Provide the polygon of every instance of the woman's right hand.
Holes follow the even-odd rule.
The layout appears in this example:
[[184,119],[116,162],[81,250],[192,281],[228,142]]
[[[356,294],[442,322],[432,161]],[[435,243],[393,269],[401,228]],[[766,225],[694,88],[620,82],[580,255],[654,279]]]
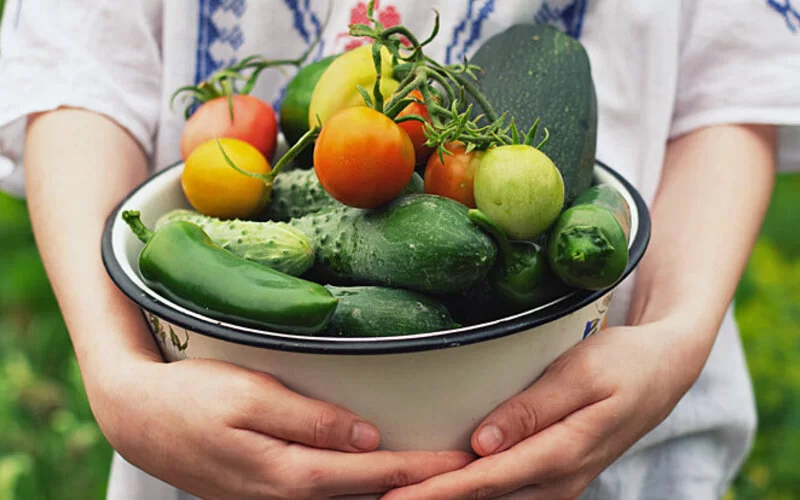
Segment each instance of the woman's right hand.
[[419,482],[436,475],[463,467],[472,459],[468,454],[459,452],[398,452],[374,451],[379,443],[378,431],[370,424],[347,410],[293,393],[269,375],[210,360],[186,360],[168,364],[141,358],[119,367],[115,375],[94,388],[93,408],[99,424],[111,444],[125,459],[146,472],[203,499],[327,498],[332,496],[377,493]]

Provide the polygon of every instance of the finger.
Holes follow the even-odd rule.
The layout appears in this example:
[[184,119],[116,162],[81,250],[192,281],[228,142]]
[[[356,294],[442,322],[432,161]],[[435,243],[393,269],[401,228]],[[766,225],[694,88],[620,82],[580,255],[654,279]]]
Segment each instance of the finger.
[[359,454],[349,454],[316,450],[311,454],[299,449],[303,457],[300,461],[300,467],[306,466],[311,471],[312,491],[332,496],[374,494],[418,483],[435,476],[463,468],[474,459],[473,455],[462,452],[395,452],[381,451]]
[[318,448],[353,452],[357,451],[361,452],[376,450],[380,441],[380,435],[376,427],[347,410],[332,404],[311,399],[291,391],[267,374],[250,374],[247,378],[243,390],[238,391],[231,426],[255,431],[277,438]]
[[597,383],[597,374],[593,372],[589,358],[579,351],[570,353],[554,362],[534,384],[524,391],[501,404],[484,419],[472,435],[471,446],[479,456],[485,456],[505,450],[580,409],[609,397],[612,393]]
[[[463,469],[433,477],[421,483],[389,492],[383,500],[441,500],[469,498],[473,499],[494,498],[544,482],[553,482],[557,479],[570,481],[593,458],[592,451],[595,446],[603,447],[592,434],[578,432],[565,422],[559,422],[506,451],[479,459]],[[584,417],[590,420],[595,412],[587,408]]]

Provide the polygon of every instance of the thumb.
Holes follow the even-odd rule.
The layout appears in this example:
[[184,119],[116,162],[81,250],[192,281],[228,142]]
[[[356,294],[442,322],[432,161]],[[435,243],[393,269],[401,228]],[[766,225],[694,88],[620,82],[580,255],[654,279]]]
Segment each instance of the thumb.
[[585,356],[576,355],[578,350],[573,350],[556,360],[533,385],[524,391],[501,404],[484,419],[473,434],[471,440],[471,446],[478,455],[485,456],[503,451],[526,439],[578,410],[610,395],[602,393],[588,368]]

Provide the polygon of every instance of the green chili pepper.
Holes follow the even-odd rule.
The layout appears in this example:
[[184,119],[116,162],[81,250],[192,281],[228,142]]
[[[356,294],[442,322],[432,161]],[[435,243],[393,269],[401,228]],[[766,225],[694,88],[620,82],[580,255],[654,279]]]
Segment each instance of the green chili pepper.
[[541,305],[565,292],[565,288],[550,270],[544,248],[531,241],[510,241],[502,230],[480,210],[472,209],[468,213],[470,220],[494,238],[498,245],[502,258],[489,274],[489,281],[496,294],[514,311]]
[[294,277],[240,257],[214,244],[206,233],[197,225],[183,221],[171,222],[154,232],[143,225],[138,211],[124,211],[121,217],[145,245],[139,256],[139,270],[145,282],[158,292],[183,307],[216,319],[240,325],[271,329],[286,333],[313,334],[324,329],[339,303],[324,286]]

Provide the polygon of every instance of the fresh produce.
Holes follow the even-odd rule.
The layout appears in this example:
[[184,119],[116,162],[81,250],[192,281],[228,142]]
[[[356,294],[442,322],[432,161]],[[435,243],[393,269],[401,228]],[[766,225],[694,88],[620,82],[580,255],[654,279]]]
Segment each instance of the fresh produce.
[[242,171],[255,174],[266,175],[270,173],[270,167],[264,156],[255,148],[246,142],[230,138],[221,138],[218,143],[212,139],[197,147],[187,159],[181,177],[182,188],[187,199],[194,209],[205,215],[223,218],[243,218],[251,216],[263,208],[269,199],[269,190],[262,180],[249,176],[231,168],[225,159],[226,154]]
[[[279,127],[289,145],[296,144],[309,129],[309,110],[312,93],[322,74],[337,56],[333,55],[309,64],[300,68],[286,87],[284,97],[281,104],[279,114]],[[293,165],[300,168],[309,168],[313,166],[313,148],[308,148],[299,154]]]
[[617,282],[626,269],[628,261],[628,241],[631,221],[630,208],[620,193],[611,186],[601,184],[593,187],[577,198],[571,207],[560,216],[551,235],[548,248],[548,258],[554,272],[565,282],[575,287],[590,290],[599,290],[610,286]]
[[181,155],[185,161],[197,147],[215,138],[233,138],[241,140],[251,145],[267,158],[271,157],[275,149],[277,137],[277,123],[274,110],[268,103],[249,95],[235,95],[228,97],[216,97],[204,102],[186,122],[181,138]]
[[[374,64],[371,45],[364,45],[341,54],[326,68],[320,77],[313,91],[309,107],[308,118],[308,124],[309,128],[319,124],[324,125],[337,111],[354,106],[362,106],[366,104],[358,88],[372,89],[377,79],[377,73]],[[392,77],[393,68],[391,55],[384,47],[382,51],[381,71],[379,84],[381,93],[386,100],[393,94],[400,83]]]
[[310,268],[314,261],[314,252],[309,238],[302,232],[284,223],[266,225],[247,220],[222,220],[200,214],[191,210],[175,209],[164,214],[156,222],[155,227],[156,231],[170,222],[179,221],[192,223],[202,228],[216,245],[248,260],[262,264],[289,275],[300,276]]
[[[260,218],[275,221],[287,221],[291,219],[319,212],[330,208],[341,207],[342,204],[330,196],[322,187],[314,171],[297,169],[286,172],[276,178],[273,187],[271,200]],[[423,193],[423,180],[418,174],[414,173],[411,180],[401,194]]]
[[392,120],[382,113],[368,107],[357,106],[344,109],[334,114],[323,127],[314,148],[314,169],[323,188],[334,198],[344,204],[360,208],[373,208],[384,204],[397,197],[410,181],[414,170],[415,161],[413,145],[407,134]]
[[[432,148],[426,144],[428,139],[424,133],[425,123],[417,120],[411,120],[399,123],[400,127],[407,133],[414,147],[415,157],[415,163],[418,165],[424,165],[432,153]],[[430,122],[430,115],[427,108],[424,103],[424,99],[422,93],[418,90],[414,90],[408,96],[416,100],[398,113],[397,118],[402,118],[407,116],[416,115]]]
[[519,24],[511,27],[487,40],[476,52],[470,62],[482,68],[478,73],[481,91],[495,109],[509,112],[520,129],[527,130],[540,118],[543,129],[548,129],[552,138],[545,151],[560,171],[564,180],[566,205],[571,204],[574,199],[591,185],[597,138],[597,105],[589,58],[581,43],[548,24]]
[[475,174],[485,153],[477,150],[467,153],[465,144],[458,143],[449,143],[445,147],[450,154],[432,155],[428,160],[424,176],[424,188],[426,193],[442,196],[453,199],[470,208],[476,208],[473,186]]
[[533,239],[547,230],[561,213],[564,203],[564,185],[560,172],[549,158],[537,148],[527,144],[514,144],[500,146],[488,150],[482,159],[474,179],[474,194],[476,206],[501,228],[510,237],[516,239]]
[[137,211],[124,211],[122,217],[139,239],[145,243],[138,260],[140,274],[148,285],[178,305],[218,320],[244,325],[300,334],[314,334],[324,329],[339,302],[323,286],[285,274],[254,262],[247,260],[217,246],[199,226],[185,221],[174,221],[153,232],[144,226]]
[[518,310],[533,308],[546,302],[552,298],[553,291],[559,291],[561,287],[555,286],[556,281],[547,261],[547,256],[543,247],[531,241],[510,241],[500,228],[480,211],[473,209],[468,212],[470,220],[494,237],[498,245],[501,257],[489,275],[489,281],[498,299],[506,303],[511,309]]
[[338,306],[323,335],[341,337],[383,337],[415,334],[446,330],[458,327],[451,317],[447,309],[439,302],[418,292],[392,288],[371,286],[345,287],[330,286],[325,287],[339,300]]
[[290,224],[307,234],[314,244],[316,261],[311,274],[319,279],[348,283],[374,284],[433,293],[445,293],[463,290],[488,273],[495,261],[496,248],[492,239],[473,224],[467,216],[467,208],[453,200],[432,195],[418,194],[404,196],[379,209],[365,210],[343,207],[292,220]]
[[[590,188],[593,173],[597,122],[597,105],[588,58],[581,44],[547,25],[518,25],[490,39],[472,60],[445,65],[425,53],[440,31],[438,12],[430,35],[422,40],[403,25],[384,27],[376,17],[374,0],[366,6],[366,22],[349,25],[349,35],[371,40],[369,44],[300,68],[286,89],[279,124],[291,148],[271,166],[266,156],[242,140],[227,138],[203,142],[186,160],[183,189],[198,212],[174,209],[157,220],[155,236],[128,215],[133,228],[150,246],[162,234],[176,233],[170,261],[164,242],[154,254],[169,267],[183,263],[205,275],[191,277],[150,264],[150,281],[170,284],[176,292],[165,291],[226,318],[250,325],[257,321],[266,328],[334,337],[396,336],[441,331],[533,311],[580,288],[596,289],[614,284],[626,267],[630,217],[623,199],[611,188]],[[223,97],[233,124],[239,111],[235,103],[252,89],[259,71],[276,64],[254,56],[221,71],[202,85],[178,89],[194,95],[194,105]],[[304,324],[296,317],[302,304],[283,296],[257,311],[257,299],[275,294],[279,280],[288,280],[288,295],[311,294],[307,307],[316,306],[317,319]],[[235,291],[222,301],[228,276],[203,289],[208,272],[220,277],[226,268],[234,276]],[[253,289],[255,268],[269,275],[265,289],[247,294],[239,288]],[[184,250],[190,235],[203,250]],[[211,253],[222,263],[203,266]],[[293,161],[302,168],[279,174]],[[283,328],[276,317],[295,317]]]

